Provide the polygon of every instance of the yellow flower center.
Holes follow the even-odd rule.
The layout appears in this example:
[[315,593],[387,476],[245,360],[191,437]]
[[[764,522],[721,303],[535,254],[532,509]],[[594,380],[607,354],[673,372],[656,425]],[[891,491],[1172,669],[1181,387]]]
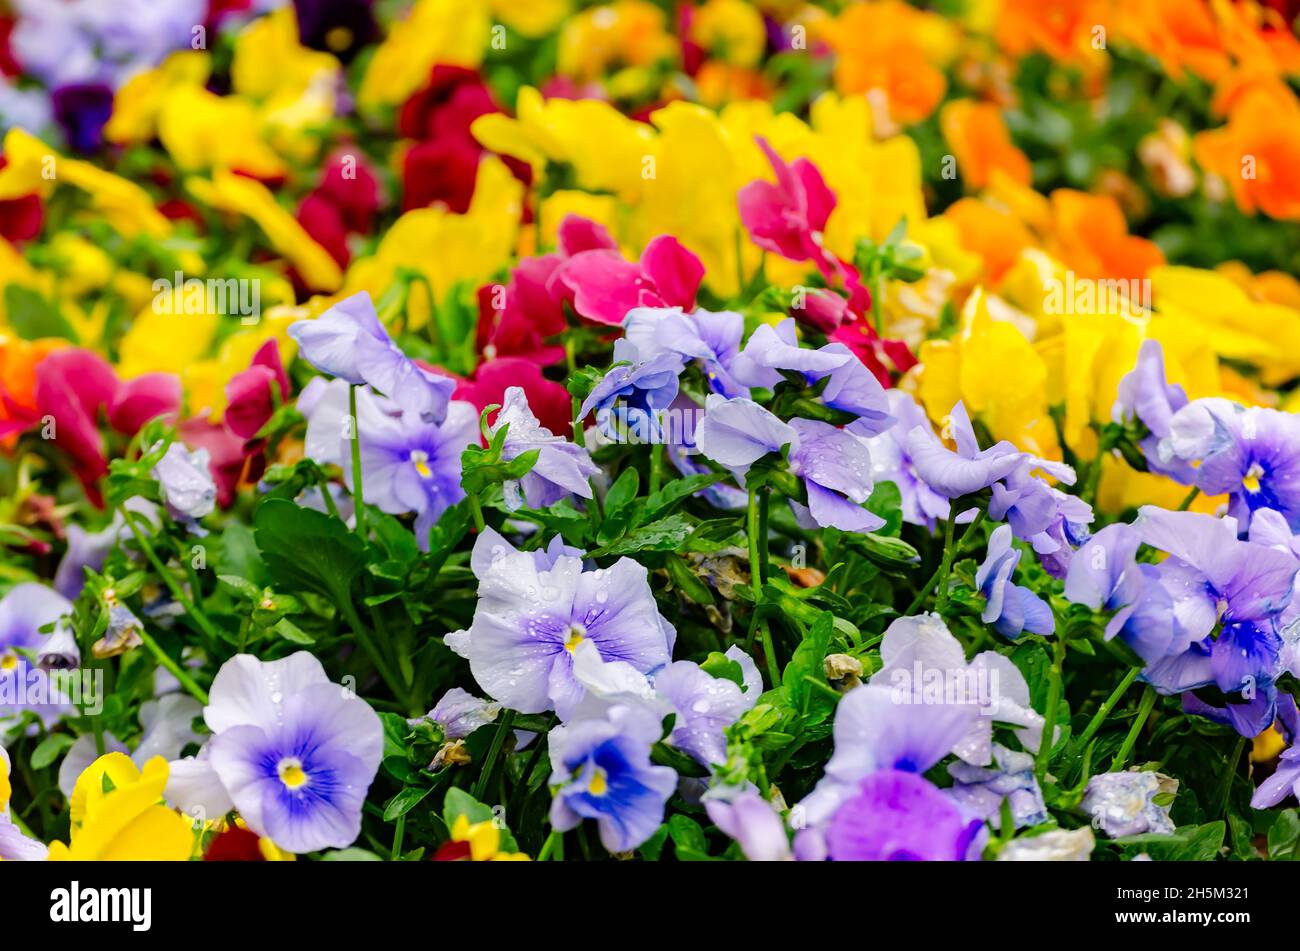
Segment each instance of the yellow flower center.
[[308,777],[303,769],[300,761],[295,758],[286,758],[279,763],[277,769],[279,777],[287,789],[296,790],[306,784]]
[[1264,474],[1262,467],[1257,463],[1253,463],[1242,480],[1242,484],[1246,491],[1252,494],[1260,492],[1260,479]]
[[588,785],[588,792],[599,797],[605,795],[608,790],[608,783],[606,771],[599,767],[594,767],[592,775]]
[[331,51],[338,53],[347,49],[353,41],[353,32],[344,26],[338,26],[329,30],[325,37],[325,44]]
[[8,651],[0,656],[0,670],[7,672],[15,670],[19,662],[19,657],[14,651]]
[[416,450],[411,453],[409,458],[411,462],[415,467],[420,476],[425,479],[431,478],[432,472],[428,464],[428,454],[420,450]]
[[570,654],[574,653],[577,647],[585,638],[585,629],[582,625],[576,624],[570,625],[568,636],[564,644],[565,648]]

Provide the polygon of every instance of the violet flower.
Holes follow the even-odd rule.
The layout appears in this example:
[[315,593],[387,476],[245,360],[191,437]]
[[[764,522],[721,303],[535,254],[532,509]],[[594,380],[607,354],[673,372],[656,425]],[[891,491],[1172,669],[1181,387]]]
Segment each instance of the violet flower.
[[1157,805],[1153,800],[1158,794],[1176,792],[1179,783],[1160,773],[1129,770],[1096,774],[1089,781],[1080,808],[1092,817],[1092,826],[1112,838],[1141,834],[1172,834],[1176,829],[1168,814],[1169,807]]
[[[55,591],[37,582],[23,582],[12,587],[0,600],[0,696],[13,699],[0,701],[0,722],[18,717],[25,711],[34,712],[47,724],[72,707],[48,683],[48,676],[40,669],[53,640],[57,656],[62,657],[69,648],[66,636],[55,637],[60,629],[67,630],[63,619],[72,614],[72,604]],[[38,677],[47,688],[35,696],[26,689]],[[57,623],[56,633],[46,636],[40,628]],[[34,664],[29,661],[27,654],[35,658]],[[70,649],[76,651],[74,640]]]
[[726,763],[726,729],[752,708],[763,691],[761,678],[752,658],[734,644],[725,655],[738,663],[742,669],[743,685],[709,674],[693,661],[676,661],[655,675],[653,682],[656,692],[671,704],[676,716],[669,738],[671,745],[687,753],[703,765],[710,768]]
[[684,367],[683,359],[674,352],[666,350],[644,358],[635,345],[623,337],[615,342],[613,358],[615,364],[592,390],[579,410],[579,419],[585,419],[594,409],[597,427],[604,436],[616,442],[628,440],[644,443],[662,443],[667,441],[660,417],[678,395],[680,375]]
[[440,424],[445,420],[455,383],[451,378],[425,370],[401,352],[379,320],[369,294],[363,291],[335,304],[314,319],[297,321],[290,325],[288,333],[299,344],[299,354],[318,370],[356,385],[368,384],[425,423]]
[[302,651],[268,663],[246,654],[235,655],[220,668],[212,684],[204,718],[213,735],[206,748],[209,766],[250,829],[292,852],[299,853],[350,846],[360,832],[363,801],[377,771],[384,745],[381,720],[364,700],[329,679],[318,659]]
[[568,831],[587,819],[595,819],[603,846],[611,853],[630,852],[651,837],[663,822],[665,805],[677,786],[677,774],[670,768],[651,764],[650,748],[661,736],[660,722],[637,707],[615,707],[605,718],[581,720],[557,727],[550,732],[551,784],[555,793],[550,814],[551,825],[558,831]]
[[425,718],[441,725],[445,737],[450,740],[463,739],[478,729],[495,721],[501,710],[501,704],[475,697],[460,687],[449,689],[424,717],[409,721],[413,726]]
[[906,447],[917,474],[935,492],[949,499],[955,499],[984,489],[1005,478],[1023,464],[1024,455],[1013,444],[1004,440],[985,450],[980,449],[965,406],[959,401],[953,408],[949,417],[951,433],[957,447],[955,452],[947,449],[927,426],[914,426],[907,436]]
[[924,411],[909,393],[896,389],[887,390],[888,412],[898,420],[896,424],[881,434],[866,438],[866,442],[872,461],[874,475],[876,482],[891,481],[898,487],[900,493],[902,518],[906,523],[934,529],[936,519],[947,519],[950,509],[949,500],[935,491],[919,476],[907,447],[908,432],[917,427],[928,428],[929,423]]
[[651,359],[666,353],[674,354],[683,361],[696,361],[704,373],[712,391],[727,397],[749,396],[748,388],[734,378],[730,366],[738,353],[744,330],[743,315],[733,312],[710,312],[701,309],[687,315],[679,308],[636,308],[628,312],[624,320],[625,335],[643,359]]
[[206,449],[189,450],[181,442],[171,442],[163,456],[153,468],[152,473],[159,482],[162,500],[169,515],[176,521],[187,526],[192,533],[201,534],[197,521],[215,510],[217,490],[209,465],[209,456]]
[[1010,582],[1022,553],[1012,545],[1012,530],[1010,525],[1001,525],[991,534],[985,559],[976,572],[976,586],[987,602],[981,617],[985,623],[992,624],[999,633],[1011,639],[1017,638],[1026,631],[1042,635],[1052,634],[1054,630],[1054,618],[1048,603],[1028,589]]
[[573,495],[588,499],[593,498],[589,478],[600,472],[586,448],[571,443],[542,426],[529,407],[524,390],[514,385],[505,390],[503,405],[488,433],[494,436],[504,425],[508,428],[502,451],[502,460],[509,461],[531,450],[538,450],[538,457],[533,467],[522,479],[507,481],[502,488],[507,506],[512,512],[525,504],[534,509],[547,508]]
[[959,761],[948,765],[948,771],[955,781],[948,793],[971,812],[987,821],[998,821],[1003,801],[1008,799],[1015,827],[1023,828],[1047,822],[1048,816],[1041,790],[1034,772],[1035,762],[1033,756],[995,744],[992,748],[994,767],[978,767]]
[[608,568],[583,572],[581,558],[564,553],[546,563],[533,552],[502,551],[489,556],[488,551],[501,547],[500,540],[484,534],[476,541],[472,561],[479,579],[478,602],[470,629],[446,635],[447,646],[468,659],[475,679],[488,695],[508,707],[528,714],[553,709],[566,720],[582,701],[586,690],[573,674],[574,650],[589,639],[604,659],[626,661],[643,674],[669,663],[676,630],[660,613],[649,586],[646,568],[626,556]]
[[1189,402],[1182,386],[1167,384],[1162,348],[1158,341],[1149,338],[1142,343],[1135,368],[1121,379],[1112,413],[1115,422],[1120,423],[1136,418],[1149,432],[1139,443],[1150,471],[1169,476],[1184,484],[1192,484],[1195,470],[1185,461],[1176,457],[1170,443],[1170,424],[1172,417]]

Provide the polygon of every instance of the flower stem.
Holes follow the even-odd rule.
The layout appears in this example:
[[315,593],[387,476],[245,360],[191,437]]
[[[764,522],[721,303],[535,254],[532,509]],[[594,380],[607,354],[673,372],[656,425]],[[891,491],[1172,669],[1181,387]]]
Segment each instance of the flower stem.
[[467,494],[474,526],[479,533],[483,532],[485,528],[485,523],[477,493],[472,492]]
[[357,385],[349,385],[349,411],[351,419],[351,457],[355,519],[355,532],[364,542],[366,538],[365,513],[359,433],[359,423],[357,413]]
[[[942,579],[943,585],[940,590],[946,587],[947,577],[956,553],[963,549],[977,527],[983,520],[985,512],[981,509],[957,542],[955,552],[952,545],[953,519],[949,519],[945,529],[945,546],[944,555],[940,565],[918,592],[903,616],[910,616],[914,614],[937,583]],[[935,611],[939,609],[940,605],[937,597]]]
[[216,641],[220,641],[220,636],[208,618],[185,593],[181,585],[166,568],[133,515],[125,506],[120,509],[124,520],[147,559],[175,599],[208,637]]
[[1113,772],[1122,770],[1136,743],[1138,737],[1156,701],[1158,695],[1152,687],[1148,686],[1146,692],[1143,696],[1135,719],[1109,770]]
[[649,483],[649,494],[653,495],[659,491],[662,480],[662,476],[664,453],[664,447],[662,443],[654,443],[651,448]]
[[1133,667],[1129,671],[1115,688],[1110,695],[1101,705],[1079,738],[1080,746],[1086,746],[1087,742],[1093,737],[1107,716],[1141,672],[1141,668]]
[[1224,772],[1224,776],[1216,800],[1216,806],[1209,815],[1226,817],[1230,796],[1232,782],[1246,745],[1246,738],[1243,736],[1238,738],[1232,755]]
[[1065,641],[1059,636],[1053,640],[1053,663],[1049,670],[1049,689],[1046,709],[1044,715],[1045,721],[1036,763],[1036,774],[1041,782],[1046,773],[1055,739],[1057,714],[1063,689],[1063,668],[1066,652]]
[[150,634],[140,628],[138,633],[143,643],[155,657],[161,666],[170,672],[192,697],[204,705],[208,705],[208,694],[194,682],[181,666],[176,663],[157,643]]
[[758,634],[762,642],[770,681],[773,688],[778,687],[781,681],[770,630],[766,621],[757,617],[763,598],[762,590],[766,565],[766,540],[765,536],[767,495],[765,488],[749,487],[746,527],[750,559],[751,587],[757,624],[751,628],[747,648],[752,646],[754,632]]
[[403,814],[396,819],[395,828],[392,846],[390,850],[390,860],[400,860],[403,842],[406,816],[407,815]]
[[547,861],[553,852],[557,861],[564,861],[563,834],[559,830],[552,828],[542,847],[537,854],[536,861]]
[[482,769],[473,789],[472,795],[477,800],[482,802],[493,773],[495,765],[504,744],[505,737],[511,729],[516,712],[512,710],[506,710],[502,718],[486,755]]
[[1183,511],[1187,511],[1198,496],[1200,492],[1200,488],[1194,486],[1180,504],[1178,510]]

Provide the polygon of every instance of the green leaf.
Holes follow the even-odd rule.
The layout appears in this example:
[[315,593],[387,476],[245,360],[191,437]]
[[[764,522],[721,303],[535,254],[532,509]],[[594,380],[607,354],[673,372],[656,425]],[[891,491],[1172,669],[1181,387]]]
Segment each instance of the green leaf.
[[1296,861],[1300,850],[1300,816],[1295,809],[1287,809],[1282,811],[1269,829],[1267,838],[1269,860]]
[[228,588],[246,601],[255,603],[261,600],[262,591],[260,587],[241,577],[225,574],[218,574],[218,582]]
[[351,599],[352,585],[364,566],[364,545],[341,521],[324,513],[299,506],[286,500],[268,499],[260,505],[254,516],[255,537],[273,581],[279,587],[314,591],[330,598],[339,606]]
[[694,526],[683,515],[676,514],[633,530],[623,537],[603,549],[592,552],[593,556],[625,555],[647,550],[670,551],[679,549],[692,532]]
[[391,799],[385,808],[383,816],[384,820],[390,822],[405,815],[421,802],[433,791],[432,787],[406,787]]
[[75,739],[67,734],[51,734],[40,742],[30,755],[30,764],[33,769],[40,770],[52,764],[59,756],[73,745]]
[[293,643],[305,645],[314,644],[316,640],[292,622],[286,618],[281,618],[272,626],[271,630],[284,639]]
[[834,616],[829,612],[821,612],[807,635],[797,648],[782,673],[782,685],[791,706],[805,716],[807,723],[813,724],[823,721],[834,708],[834,701],[826,692],[816,689],[805,678],[825,684],[824,661],[828,651],[834,627]]
[[655,520],[667,514],[676,505],[696,492],[708,487],[726,478],[725,474],[717,473],[705,473],[674,479],[648,498],[640,515],[641,521],[646,522]]
[[606,518],[613,516],[629,505],[636,498],[639,488],[639,475],[636,469],[629,467],[623,471],[610,488],[605,499],[605,512]]
[[668,821],[668,833],[674,844],[679,860],[690,861],[709,859],[707,839],[703,830],[698,823],[689,817],[681,814],[675,814]]
[[330,851],[321,856],[321,861],[384,861],[381,857],[370,851],[354,847],[345,849]]
[[78,338],[72,326],[60,312],[57,305],[47,300],[36,291],[18,284],[10,283],[4,289],[5,310],[9,326],[23,339],[30,340],[52,337],[64,338],[76,343]]
[[709,654],[705,662],[700,665],[700,669],[716,678],[728,680],[743,688],[744,684],[743,670],[740,664],[723,653],[714,651]]
[[676,554],[668,554],[665,560],[665,566],[674,585],[692,602],[702,605],[709,605],[714,604],[713,594],[709,588],[690,568],[686,561]]

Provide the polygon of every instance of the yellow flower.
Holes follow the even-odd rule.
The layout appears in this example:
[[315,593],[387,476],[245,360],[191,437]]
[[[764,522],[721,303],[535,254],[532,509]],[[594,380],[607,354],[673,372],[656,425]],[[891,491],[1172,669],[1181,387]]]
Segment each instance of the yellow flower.
[[557,73],[583,82],[597,80],[614,65],[644,68],[653,66],[676,55],[678,46],[676,38],[666,30],[666,15],[658,6],[645,0],[617,0],[613,3],[593,7],[567,21],[558,39]]
[[[457,285],[480,285],[506,266],[516,245],[523,188],[499,159],[489,156],[480,161],[471,207],[462,215],[436,208],[415,209],[402,215],[387,232],[372,256],[359,259],[349,268],[343,292],[346,296],[366,289],[377,301],[396,279],[399,269],[408,268],[420,273],[429,281],[436,301],[441,301]],[[430,313],[426,294],[418,287],[412,291],[408,302],[407,319],[409,327],[419,328],[428,321]]]
[[919,382],[919,395],[932,419],[942,420],[960,398],[969,412],[983,421],[994,439],[1008,439],[1020,448],[1047,459],[1061,458],[1054,425],[1048,413],[1048,366],[1033,345],[1013,323],[991,317],[987,292],[978,287],[967,301],[962,314],[962,330],[950,340],[928,340],[922,345],[919,356],[922,366]]
[[161,802],[168,777],[168,764],[162,757],[153,757],[140,771],[124,753],[109,753],[97,759],[78,777],[70,802],[71,844],[52,842],[49,856],[51,860],[105,861],[114,860],[188,860],[194,851],[195,837],[190,822]]
[[182,85],[175,88],[166,96],[158,120],[158,133],[161,142],[181,170],[191,172],[213,169],[223,170],[236,168],[248,174],[261,177],[275,177],[287,171],[284,161],[262,140],[258,113],[251,101],[235,96],[218,96],[199,86]]
[[1178,325],[1184,335],[1201,340],[1221,357],[1251,364],[1258,368],[1265,385],[1276,385],[1300,374],[1300,311],[1281,304],[1252,299],[1237,283],[1220,273],[1187,267],[1154,268],[1150,274],[1154,302],[1159,313]]
[[741,66],[752,66],[758,63],[766,44],[766,29],[761,14],[752,6],[742,0],[710,0],[694,10],[690,28],[690,37],[702,47],[729,63]]
[[492,18],[524,36],[533,39],[542,37],[550,33],[572,12],[572,0],[530,0],[524,4],[517,0],[488,0]]
[[115,94],[112,114],[104,129],[105,137],[111,142],[122,144],[147,142],[157,135],[158,116],[168,95],[178,86],[200,87],[207,81],[211,67],[209,54],[198,51],[181,51],[172,54],[157,68],[139,73],[126,82]]
[[309,289],[333,293],[342,282],[342,273],[334,260],[307,232],[290,213],[278,204],[273,194],[260,182],[225,171],[217,171],[211,180],[192,178],[187,181],[187,187],[196,198],[213,208],[246,216],[260,227],[272,247],[292,264]]
[[46,198],[58,185],[68,185],[86,193],[94,209],[125,237],[132,238],[144,233],[155,238],[165,237],[171,233],[171,224],[156,208],[150,195],[138,185],[86,162],[63,157],[44,143],[15,126],[5,134],[3,151],[8,163],[0,172],[0,201],[36,193]]
[[10,770],[10,759],[4,748],[0,746],[0,814],[7,809],[9,800],[12,794],[12,788],[9,780]]
[[340,64],[333,55],[300,45],[296,15],[292,6],[285,6],[251,22],[237,35],[231,69],[233,91],[257,103],[260,132],[283,153],[305,161],[311,160],[319,147],[319,138],[309,133],[328,123],[334,117]]
[[451,840],[455,842],[465,842],[470,844],[470,860],[475,861],[530,861],[530,857],[522,853],[506,853],[500,851],[500,833],[492,820],[471,824],[466,815],[462,814],[456,818],[451,831]]
[[427,82],[434,64],[454,65],[475,68],[481,64],[489,40],[491,24],[485,0],[418,0],[407,17],[391,26],[385,40],[376,48],[364,75],[357,97],[358,106],[364,111],[400,104]]
[[[214,357],[185,363],[180,371],[189,411],[196,415],[206,415],[215,423],[221,419],[227,404],[225,388],[232,377],[249,366],[255,353],[269,339],[276,339],[282,363],[287,367],[297,348],[287,332],[288,326],[295,320],[314,315],[309,308],[280,305],[269,308],[256,326],[237,330],[222,340]],[[289,300],[293,293],[289,288]]]
[[526,86],[519,91],[515,119],[499,113],[478,117],[471,128],[476,139],[490,150],[530,162],[539,181],[548,161],[571,166],[579,186],[593,192],[611,191],[625,201],[634,201],[641,193],[647,176],[655,174],[653,129],[624,115],[608,103],[596,100],[544,99],[538,90]]

